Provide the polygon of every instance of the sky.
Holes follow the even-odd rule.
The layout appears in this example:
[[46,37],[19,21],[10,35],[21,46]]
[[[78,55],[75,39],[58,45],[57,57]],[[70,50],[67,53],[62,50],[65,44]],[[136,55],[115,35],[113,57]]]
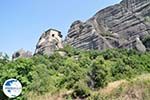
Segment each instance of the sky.
[[28,50],[34,52],[36,45],[36,44],[42,33],[50,28],[53,28],[61,31],[64,39],[67,34],[67,32],[70,26],[74,21],[79,20],[85,21],[89,19],[91,17],[97,12],[101,9],[106,7],[120,2],[120,0],[0,0],[0,52],[7,53],[9,56],[16,51],[22,48],[26,50]]

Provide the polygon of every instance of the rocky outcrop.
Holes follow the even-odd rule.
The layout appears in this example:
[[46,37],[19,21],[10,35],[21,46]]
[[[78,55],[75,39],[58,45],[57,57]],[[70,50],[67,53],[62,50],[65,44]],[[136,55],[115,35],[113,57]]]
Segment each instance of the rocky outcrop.
[[14,59],[14,60],[18,58],[27,58],[32,57],[32,52],[23,50],[24,49],[21,49],[19,50],[12,55],[12,59]]
[[150,1],[148,0],[124,0],[119,4],[113,5],[101,10],[98,12],[91,18],[85,22],[83,22],[79,20],[75,21],[70,27],[68,34],[65,40],[65,43],[67,43],[75,47],[88,50],[89,49],[95,49],[102,50],[108,48],[133,48],[138,50],[139,51],[145,51],[146,49],[141,40],[144,36],[149,35],[150,35],[150,21],[146,20],[150,17]]
[[43,33],[38,42],[36,46],[35,54],[44,54],[49,55],[53,54],[54,50],[59,50],[57,49],[63,48],[62,41],[62,36],[60,31],[54,29],[51,29],[47,30],[47,31]]
[[139,37],[139,35],[137,35],[129,39],[129,41],[123,43],[119,48],[125,48],[132,49],[136,49],[137,51],[144,52],[146,51],[146,48],[141,41]]

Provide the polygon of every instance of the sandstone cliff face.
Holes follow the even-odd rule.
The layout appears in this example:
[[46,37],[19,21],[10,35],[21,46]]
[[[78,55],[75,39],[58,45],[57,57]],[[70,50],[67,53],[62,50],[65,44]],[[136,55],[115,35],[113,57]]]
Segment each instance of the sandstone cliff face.
[[49,30],[43,33],[38,42],[36,46],[36,49],[34,54],[42,54],[51,55],[54,51],[55,50],[62,48],[63,48],[62,41],[62,36],[60,31],[53,29],[49,29]]
[[70,27],[68,34],[65,40],[65,43],[71,44],[73,46],[78,48],[87,49],[95,49],[102,50],[108,48],[133,48],[138,50],[144,52],[146,49],[142,42],[141,41],[145,36],[150,35],[150,20],[149,22],[150,16],[150,0],[124,0],[119,4],[113,5],[101,10],[98,12],[91,18],[85,22],[79,21],[79,20],[74,22]]

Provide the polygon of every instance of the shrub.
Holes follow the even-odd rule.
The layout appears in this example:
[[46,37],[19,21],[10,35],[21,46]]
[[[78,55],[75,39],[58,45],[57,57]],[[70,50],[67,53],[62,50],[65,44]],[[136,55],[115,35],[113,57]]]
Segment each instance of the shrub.
[[90,88],[82,81],[80,81],[76,83],[74,87],[74,92],[72,93],[72,97],[75,98],[79,97],[79,98],[83,99],[88,97],[89,95],[90,97]]
[[148,16],[145,17],[145,22],[150,22],[150,17]]

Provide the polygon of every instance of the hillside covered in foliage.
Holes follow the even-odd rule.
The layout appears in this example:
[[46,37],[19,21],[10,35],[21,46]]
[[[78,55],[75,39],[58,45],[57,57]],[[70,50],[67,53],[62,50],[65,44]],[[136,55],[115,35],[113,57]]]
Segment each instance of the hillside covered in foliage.
[[[121,88],[117,87],[118,89],[110,95],[104,95],[99,92],[109,85],[109,83],[114,82],[121,80],[126,80],[129,82],[128,86],[125,85],[121,87],[126,87],[130,86],[134,83],[138,84],[138,81],[134,80],[137,76],[144,75],[150,75],[150,52],[141,53],[133,50],[119,49],[115,49],[100,51],[93,50],[87,51],[73,48],[69,46],[67,46],[62,49],[57,51],[51,56],[41,55],[35,55],[30,58],[20,58],[16,60],[9,60],[8,56],[1,55],[0,62],[0,100],[7,100],[8,98],[4,95],[2,90],[2,86],[5,81],[10,78],[15,78],[19,80],[22,84],[23,88],[21,95],[14,99],[17,100],[35,100],[36,97],[40,96],[48,95],[49,99],[46,100],[54,100],[54,97],[60,94],[62,99],[72,100],[73,99],[101,100],[110,100],[114,99],[116,100],[120,98],[121,93],[127,93]],[[143,100],[148,100],[150,97],[150,79],[142,82],[145,87],[143,91],[140,97],[144,97]],[[65,52],[65,56],[60,56],[59,51]],[[137,86],[136,84],[132,87]]]

